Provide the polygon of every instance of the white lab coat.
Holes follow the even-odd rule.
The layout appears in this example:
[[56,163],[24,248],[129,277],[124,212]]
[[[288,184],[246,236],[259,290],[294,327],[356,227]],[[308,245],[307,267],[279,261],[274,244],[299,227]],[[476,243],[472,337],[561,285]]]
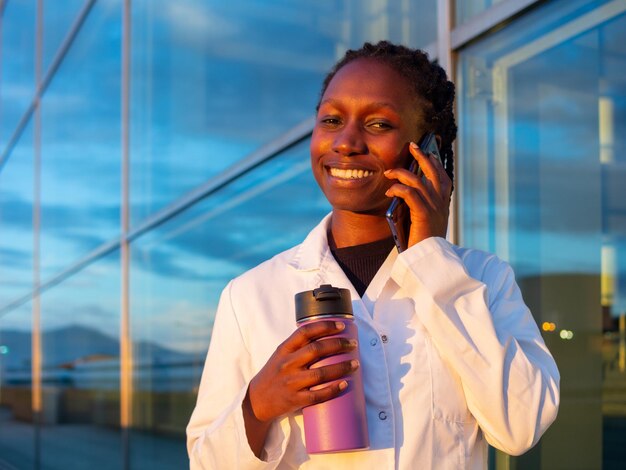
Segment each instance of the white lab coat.
[[[484,469],[487,465],[487,442],[509,454],[518,455],[532,447],[556,417],[559,400],[559,373],[528,308],[524,304],[510,266],[495,256],[481,251],[459,248],[440,238],[428,238],[398,255],[394,248],[361,299],[329,251],[326,235],[328,216],[311,232],[302,244],[280,254],[230,282],[222,292],[196,406],[187,429],[190,460],[192,469],[237,469]],[[368,451],[310,455],[306,453],[301,412],[285,416],[273,423],[264,448],[264,461],[256,458],[248,445],[241,407],[250,380],[263,367],[278,345],[295,330],[294,294],[323,284],[350,288],[359,335],[359,344],[366,397],[370,447]]]

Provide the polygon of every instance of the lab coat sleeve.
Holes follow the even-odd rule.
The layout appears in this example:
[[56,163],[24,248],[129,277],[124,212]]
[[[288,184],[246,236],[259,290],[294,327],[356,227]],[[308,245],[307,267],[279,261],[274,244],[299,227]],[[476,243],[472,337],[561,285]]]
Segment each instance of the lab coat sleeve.
[[232,469],[275,469],[285,452],[288,432],[284,422],[274,422],[271,427],[265,444],[262,461],[255,456],[248,443],[243,416],[242,405],[250,381],[254,374],[250,353],[246,347],[231,299],[231,292],[234,286],[232,281],[223,292],[218,307],[210,345],[202,376],[196,405],[187,428],[187,445],[191,469],[211,469],[215,470]]
[[416,312],[429,334],[435,347],[444,360],[460,378],[468,407],[490,444],[511,455],[520,455],[532,447],[556,417],[559,403],[559,373],[554,360],[545,345],[533,317],[524,302],[510,266],[493,255],[485,260],[480,279],[473,278],[452,245],[442,238],[429,238],[411,247],[400,255],[392,270],[392,278],[413,298]]

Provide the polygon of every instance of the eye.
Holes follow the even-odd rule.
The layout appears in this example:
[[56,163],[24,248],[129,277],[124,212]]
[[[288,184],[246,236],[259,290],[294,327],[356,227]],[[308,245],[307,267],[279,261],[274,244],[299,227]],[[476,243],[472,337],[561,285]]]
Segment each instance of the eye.
[[341,123],[341,119],[337,116],[324,116],[319,119],[319,123],[326,126],[330,127],[334,127],[340,125]]
[[374,120],[367,124],[367,127],[377,131],[382,131],[392,129],[393,127],[388,121],[382,120]]

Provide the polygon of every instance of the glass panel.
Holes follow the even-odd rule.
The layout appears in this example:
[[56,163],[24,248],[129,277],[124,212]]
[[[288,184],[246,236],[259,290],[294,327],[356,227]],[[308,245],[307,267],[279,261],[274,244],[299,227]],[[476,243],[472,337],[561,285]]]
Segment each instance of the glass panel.
[[31,346],[32,326],[31,303],[28,303],[0,317],[0,468],[35,468],[34,461],[35,449],[34,430],[31,400],[32,378],[31,369]]
[[13,150],[8,161],[0,171],[0,309],[10,302],[26,294],[32,289],[33,275],[32,267],[33,263],[33,227],[32,223],[33,213],[33,155],[32,126],[28,124]]
[[[181,468],[188,464],[184,443],[184,430],[195,404],[197,390],[207,350],[215,312],[221,291],[230,279],[273,255],[302,241],[308,232],[330,209],[310,173],[308,143],[304,143],[256,169],[171,221],[137,240],[132,248],[131,293],[132,329],[134,337],[134,394],[133,403],[135,432],[131,441],[133,465],[150,468],[149,462],[167,462],[163,468]],[[165,433],[171,436],[168,444]]]
[[550,3],[460,53],[460,157],[462,167],[461,226],[464,244],[495,252],[513,264],[525,299],[543,330],[546,343],[555,356],[561,373],[561,404],[559,416],[539,445],[525,455],[505,463],[515,469],[577,469],[626,467],[626,379],[624,325],[626,305],[626,155],[626,4],[622,2],[563,1]]
[[455,0],[455,25],[461,25],[496,4],[500,3],[505,0]]
[[360,47],[365,40],[389,39],[415,46],[424,46],[435,41],[436,23],[436,0],[422,2],[382,0],[306,2],[240,0],[225,2],[208,2],[200,0],[184,0],[173,2],[133,1],[133,43],[131,140],[132,150],[132,218],[135,223],[236,162],[247,154],[313,114],[322,80],[332,64],[348,47]]
[[120,300],[120,269],[119,252],[114,252],[46,292],[42,296],[42,414],[41,447],[42,469],[118,469],[122,467],[120,420],[119,356]]
[[57,53],[60,46],[67,35],[70,31],[72,25],[81,9],[87,2],[86,0],[64,0],[63,2],[53,1],[44,1],[43,18],[44,23],[43,30],[44,35],[43,42],[43,70],[46,71]]
[[120,94],[121,0],[105,0],[96,2],[42,100],[42,281],[47,279],[114,236],[119,234],[121,153]]
[[0,55],[2,62],[0,69],[0,156],[5,151],[5,147],[15,130],[17,125],[33,99],[35,91],[34,60],[35,18],[35,0],[12,0],[6,3],[5,10],[1,20]]

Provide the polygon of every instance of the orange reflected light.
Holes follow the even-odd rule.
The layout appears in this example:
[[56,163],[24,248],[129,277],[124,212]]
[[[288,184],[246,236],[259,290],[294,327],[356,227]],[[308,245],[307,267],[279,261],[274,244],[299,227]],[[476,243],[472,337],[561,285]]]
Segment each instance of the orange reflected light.
[[556,329],[556,324],[552,322],[543,322],[542,325],[542,330],[548,332],[554,332]]

